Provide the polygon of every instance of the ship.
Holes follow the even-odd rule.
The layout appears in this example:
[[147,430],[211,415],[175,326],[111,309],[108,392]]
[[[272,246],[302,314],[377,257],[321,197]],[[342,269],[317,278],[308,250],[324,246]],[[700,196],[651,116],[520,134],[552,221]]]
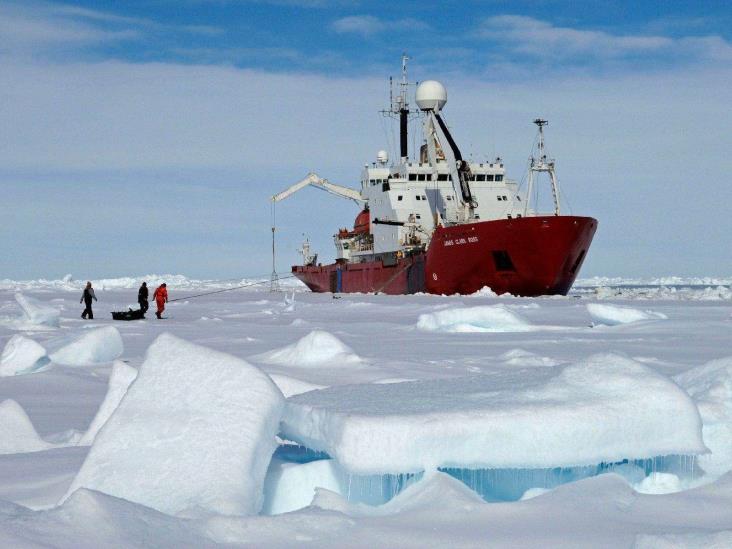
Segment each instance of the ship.
[[[567,295],[582,266],[599,223],[594,218],[561,213],[560,192],[554,161],[545,151],[545,119],[536,118],[537,138],[529,163],[525,187],[508,178],[502,158],[482,161],[465,160],[443,117],[448,92],[440,82],[431,79],[417,84],[414,95],[417,110],[410,107],[406,57],[402,59],[401,82],[390,81],[390,108],[383,112],[399,120],[399,161],[390,163],[386,151],[378,151],[375,161],[363,167],[359,189],[336,184],[313,173],[272,197],[273,205],[310,185],[356,203],[359,209],[352,229],[341,229],[333,236],[337,255],[333,263],[322,265],[306,240],[301,250],[303,264],[292,266],[291,272],[313,292],[407,294],[423,292],[433,294],[470,294],[487,287],[495,293],[519,296]],[[424,140],[411,159],[408,148],[408,120],[419,117]],[[535,191],[546,173],[551,196],[546,212],[540,214]]]

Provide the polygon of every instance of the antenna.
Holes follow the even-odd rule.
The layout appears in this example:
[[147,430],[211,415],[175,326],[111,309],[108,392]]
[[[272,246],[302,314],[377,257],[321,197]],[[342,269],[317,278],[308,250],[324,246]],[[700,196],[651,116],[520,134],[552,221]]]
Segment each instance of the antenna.
[[271,229],[272,235],[272,271],[270,279],[270,292],[280,292],[279,278],[276,271],[275,256],[275,235],[276,227],[275,206],[275,202],[272,202],[272,209],[271,213],[272,217],[272,225]]
[[526,199],[524,215],[528,213],[528,204],[531,198],[531,194],[535,180],[534,173],[545,172],[549,174],[553,200],[554,204],[554,215],[560,215],[560,203],[558,183],[555,172],[555,163],[554,159],[548,158],[545,151],[544,130],[544,126],[548,126],[548,120],[537,118],[532,121],[538,128],[538,158],[531,157],[528,184],[527,201]]

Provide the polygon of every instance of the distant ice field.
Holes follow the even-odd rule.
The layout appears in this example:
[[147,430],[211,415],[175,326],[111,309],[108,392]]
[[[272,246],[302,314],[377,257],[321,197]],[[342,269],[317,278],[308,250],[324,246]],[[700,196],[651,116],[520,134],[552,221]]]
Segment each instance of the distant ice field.
[[[203,281],[168,275],[96,280],[95,320],[82,321],[79,300],[85,280],[0,281],[0,406],[6,443],[0,457],[0,545],[30,546],[48,543],[55,547],[152,544],[160,546],[215,545],[339,547],[346,538],[356,546],[478,546],[492,540],[497,547],[581,547],[728,540],[732,520],[732,278],[632,280],[581,279],[568,297],[519,298],[480,292],[472,296],[313,294],[293,279],[282,280],[287,293],[269,293],[267,280]],[[194,448],[212,463],[229,463],[205,451],[228,452],[242,444],[235,422],[221,408],[230,389],[247,401],[246,382],[229,383],[219,354],[226,353],[269,375],[286,399],[281,421],[290,421],[290,435],[314,447],[280,446],[263,480],[261,469],[240,492],[208,493],[221,481],[215,468],[197,477],[193,465],[183,475],[157,476],[160,489],[186,496],[186,514],[150,503],[144,492],[67,492],[88,456],[114,470],[115,448],[157,459],[150,447],[161,432],[174,448]],[[164,320],[113,321],[109,312],[136,306],[137,286],[167,281],[170,297]],[[176,368],[176,344],[159,348],[154,360],[142,367],[152,343],[164,332],[197,346],[196,371],[219,376],[206,395],[200,383],[174,379],[193,366]],[[133,396],[155,395],[160,405],[151,424],[138,413],[139,433],[124,420],[137,401],[121,404],[131,390]],[[187,440],[186,421],[216,433],[211,440]],[[379,439],[400,434],[420,436],[417,450]],[[268,430],[258,429],[256,439],[261,457],[276,444]],[[485,420],[492,426],[476,448],[466,433]],[[166,378],[134,373],[166,363]],[[369,420],[388,415],[388,434]],[[199,297],[188,296],[262,282],[245,288]],[[244,517],[258,507],[271,516]],[[104,482],[81,483],[81,487],[104,488]],[[221,508],[248,510],[217,515]],[[280,423],[280,445],[288,434]],[[441,533],[425,535],[437,523]],[[190,397],[190,404],[169,401]],[[219,475],[231,477],[229,465]],[[119,532],[130,532],[120,544]]]

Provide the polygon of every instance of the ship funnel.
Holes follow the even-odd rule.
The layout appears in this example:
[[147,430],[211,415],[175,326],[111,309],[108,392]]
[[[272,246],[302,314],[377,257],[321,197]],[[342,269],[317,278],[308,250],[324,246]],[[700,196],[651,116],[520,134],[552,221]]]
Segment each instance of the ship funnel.
[[416,102],[419,108],[424,111],[434,111],[438,112],[443,108],[447,101],[447,93],[445,88],[440,82],[432,80],[428,80],[419,84],[416,90]]

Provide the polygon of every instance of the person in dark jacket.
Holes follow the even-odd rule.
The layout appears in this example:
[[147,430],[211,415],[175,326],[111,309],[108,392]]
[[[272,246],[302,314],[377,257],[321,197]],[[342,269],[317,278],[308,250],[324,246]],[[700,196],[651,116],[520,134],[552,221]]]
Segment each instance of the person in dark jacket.
[[147,282],[143,282],[138,291],[138,303],[143,314],[144,315],[147,311],[149,307],[148,298],[148,289],[146,283]]
[[84,290],[81,298],[80,303],[85,302],[85,308],[81,315],[81,318],[86,319],[93,319],[92,300],[97,301],[94,290],[92,287],[92,283],[88,281]]

